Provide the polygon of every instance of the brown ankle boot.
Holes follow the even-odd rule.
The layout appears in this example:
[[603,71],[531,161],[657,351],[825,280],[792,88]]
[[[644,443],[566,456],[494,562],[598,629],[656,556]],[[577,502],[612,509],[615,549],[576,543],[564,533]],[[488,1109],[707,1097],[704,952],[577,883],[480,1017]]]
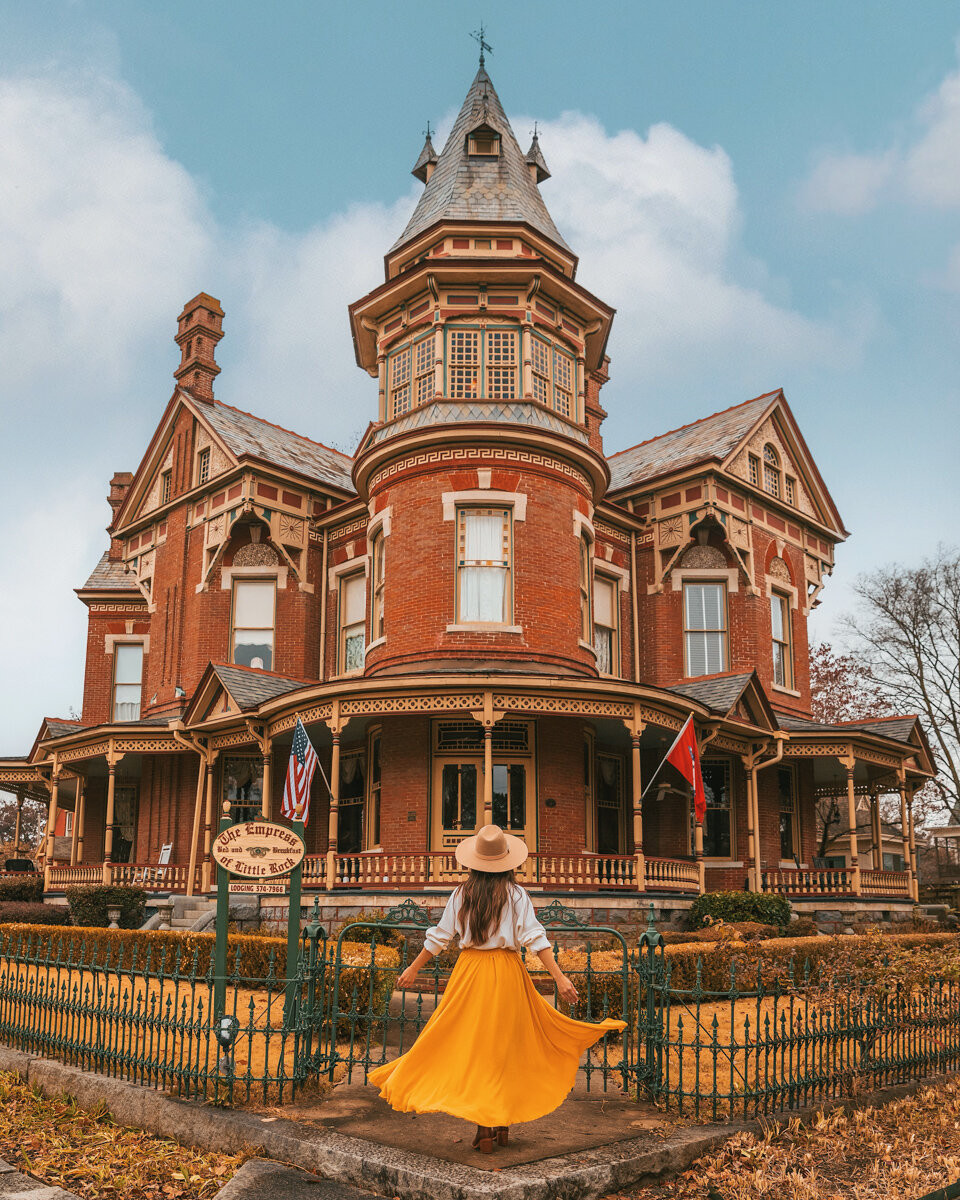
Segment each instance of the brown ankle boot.
[[500,1126],[498,1127],[494,1127],[493,1134],[498,1146],[507,1146],[508,1142],[508,1126]]
[[478,1126],[473,1143],[473,1148],[478,1150],[482,1153],[489,1154],[493,1152],[494,1144],[494,1130],[490,1127]]

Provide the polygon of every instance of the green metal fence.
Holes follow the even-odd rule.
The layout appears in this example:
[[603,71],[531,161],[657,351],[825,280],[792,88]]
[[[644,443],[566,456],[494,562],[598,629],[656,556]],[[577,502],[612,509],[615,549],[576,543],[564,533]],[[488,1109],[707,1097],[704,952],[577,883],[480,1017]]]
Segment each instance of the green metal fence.
[[[39,935],[0,929],[0,1041],[16,1048],[183,1096],[223,1103],[282,1103],[312,1085],[365,1079],[372,1068],[408,1050],[441,1000],[457,955],[450,951],[431,961],[416,991],[396,992],[396,977],[419,950],[428,920],[423,907],[408,900],[377,921],[357,920],[328,942],[316,905],[303,934],[294,978],[271,959],[261,975],[244,973],[239,950],[228,970],[223,1007],[217,1007],[213,962],[201,969],[197,952],[106,949],[67,929]],[[875,981],[815,978],[808,964],[757,967],[747,988],[734,961],[728,987],[705,986],[702,962],[685,982],[652,923],[633,947],[616,928],[590,926],[557,902],[538,912],[581,996],[573,1015],[589,1021],[620,1017],[628,1023],[624,1033],[607,1033],[583,1059],[582,1078],[590,1090],[620,1090],[682,1115],[711,1120],[786,1111],[960,1068],[960,984],[937,975],[907,982],[879,974]],[[540,990],[559,1004],[550,979],[534,960],[528,964]]]

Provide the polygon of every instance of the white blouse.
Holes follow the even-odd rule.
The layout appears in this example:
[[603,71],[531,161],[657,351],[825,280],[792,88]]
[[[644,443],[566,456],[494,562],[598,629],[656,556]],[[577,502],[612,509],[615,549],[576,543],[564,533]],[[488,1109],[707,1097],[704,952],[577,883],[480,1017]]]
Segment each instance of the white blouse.
[[461,948],[486,949],[507,949],[519,951],[522,946],[534,952],[550,948],[551,944],[542,925],[537,919],[530,897],[522,887],[513,884],[497,925],[482,944],[474,944],[468,927],[461,935],[459,917],[462,901],[462,888],[458,887],[450,895],[438,924],[428,929],[425,936],[425,949],[434,955],[438,954],[457,936]]

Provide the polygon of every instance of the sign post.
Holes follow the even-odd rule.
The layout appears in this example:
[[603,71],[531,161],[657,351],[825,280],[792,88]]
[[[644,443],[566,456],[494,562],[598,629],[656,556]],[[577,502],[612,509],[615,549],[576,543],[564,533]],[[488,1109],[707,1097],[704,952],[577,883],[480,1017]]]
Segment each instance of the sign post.
[[[229,909],[229,871],[217,861],[217,890],[214,965],[214,1019],[219,1022],[225,1016]],[[231,828],[229,801],[224,803],[218,831],[218,837]]]

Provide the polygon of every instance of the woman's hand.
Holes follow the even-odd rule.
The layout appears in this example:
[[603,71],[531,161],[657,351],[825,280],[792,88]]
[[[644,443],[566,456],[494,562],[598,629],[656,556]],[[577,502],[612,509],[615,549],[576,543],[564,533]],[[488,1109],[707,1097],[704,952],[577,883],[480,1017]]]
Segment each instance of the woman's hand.
[[399,990],[409,990],[413,988],[418,975],[418,970],[415,963],[410,965],[398,976],[396,985]]
[[577,1003],[579,998],[578,993],[576,988],[569,978],[561,973],[556,981],[557,990],[561,999],[572,1005]]

